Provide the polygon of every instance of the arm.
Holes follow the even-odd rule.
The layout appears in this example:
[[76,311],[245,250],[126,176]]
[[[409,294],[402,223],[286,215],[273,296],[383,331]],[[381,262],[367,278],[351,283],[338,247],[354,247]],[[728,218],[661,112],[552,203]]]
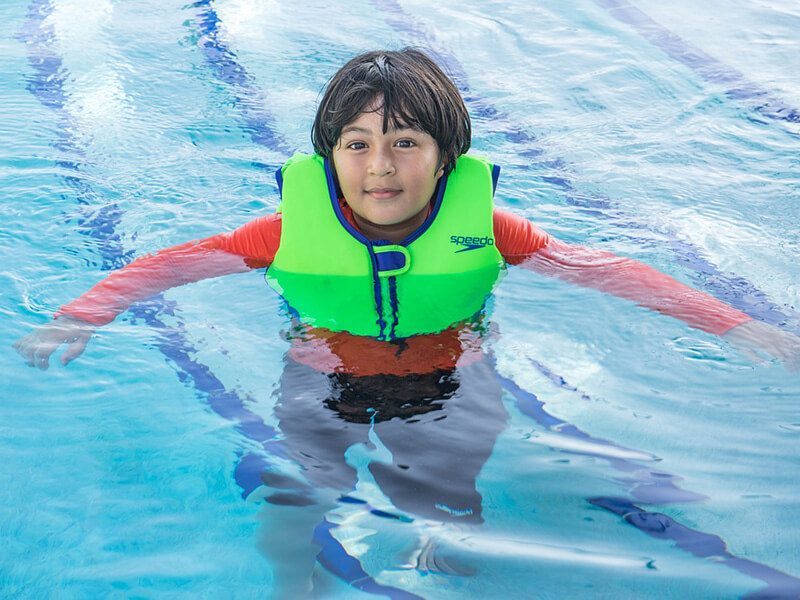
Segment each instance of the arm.
[[112,273],[78,298],[63,306],[56,312],[54,321],[38,328],[14,344],[15,349],[25,358],[29,365],[47,369],[50,355],[62,344],[69,344],[61,359],[65,365],[82,353],[96,326],[106,325],[132,304],[168,289],[203,279],[269,266],[279,246],[281,221],[279,213],[257,219],[230,233],[218,235],[165,249],[153,255],[140,257],[125,267]]
[[692,288],[645,264],[629,258],[620,257],[608,252],[565,243],[550,236],[524,218],[502,210],[495,210],[495,234],[497,246],[508,262],[529,270],[602,291],[633,301],[639,305],[682,320],[691,326],[723,337],[741,348],[754,347],[759,348],[780,359],[792,370],[800,364],[800,339],[765,323],[754,321],[751,317],[708,294]]
[[611,294],[632,301],[641,306],[681,320],[695,328],[718,335],[723,335],[731,328],[751,320],[749,316],[706,293],[696,290],[645,264],[629,258],[620,257],[608,252],[570,244],[551,238],[550,242],[521,264],[523,268]]

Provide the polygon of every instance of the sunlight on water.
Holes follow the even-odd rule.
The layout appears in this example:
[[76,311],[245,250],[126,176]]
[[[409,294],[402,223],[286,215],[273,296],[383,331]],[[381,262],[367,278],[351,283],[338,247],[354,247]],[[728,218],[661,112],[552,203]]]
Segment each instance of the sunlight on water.
[[[457,431],[452,411],[432,433],[398,436],[377,421],[342,449],[341,463],[358,474],[354,486],[334,491],[297,484],[312,476],[287,453],[293,436],[280,416],[283,400],[300,403],[312,423],[333,379],[298,371],[286,356],[293,327],[259,271],[173,289],[98,330],[84,355],[64,369],[56,358],[46,373],[26,367],[10,346],[64,304],[134,257],[234,228],[277,207],[273,171],[295,151],[311,151],[309,132],[321,86],[347,58],[365,49],[417,45],[433,50],[463,91],[473,118],[475,151],[504,166],[495,201],[565,240],[636,258],[789,331],[800,332],[798,136],[800,132],[800,14],[789,0],[694,4],[604,0],[438,4],[415,0],[361,0],[334,6],[321,2],[13,0],[3,4],[0,176],[6,198],[0,205],[0,319],[7,335],[0,361],[4,379],[0,452],[7,484],[0,495],[0,586],[4,597],[266,597],[285,586],[286,597],[304,597],[275,573],[312,571],[318,597],[737,597],[759,591],[792,597],[800,587],[796,500],[799,379],[772,360],[754,362],[720,339],[612,296],[513,268],[493,297],[485,347],[494,362],[459,370],[459,401],[475,400],[476,415]],[[381,486],[380,466],[439,446],[471,449],[439,458],[440,480],[463,473],[483,446],[489,454],[476,482],[477,508],[437,503],[433,516],[402,509],[395,497],[412,502],[441,481],[414,480],[414,493]],[[479,426],[499,422],[496,441]],[[441,407],[419,414],[422,429]]]

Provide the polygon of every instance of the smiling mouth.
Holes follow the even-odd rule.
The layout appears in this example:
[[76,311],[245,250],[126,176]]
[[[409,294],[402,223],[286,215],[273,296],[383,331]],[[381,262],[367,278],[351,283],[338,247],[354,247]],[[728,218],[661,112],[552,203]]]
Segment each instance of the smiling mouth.
[[402,190],[398,189],[390,188],[378,188],[374,189],[369,189],[365,192],[376,199],[388,199],[392,198],[401,193]]

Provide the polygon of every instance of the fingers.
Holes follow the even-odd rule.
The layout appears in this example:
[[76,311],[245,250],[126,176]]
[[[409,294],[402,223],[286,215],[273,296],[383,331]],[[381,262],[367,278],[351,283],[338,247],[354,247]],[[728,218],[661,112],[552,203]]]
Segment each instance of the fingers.
[[28,366],[35,367],[45,371],[49,366],[49,357],[55,349],[55,348],[48,351],[42,348],[35,348],[28,346],[23,348],[19,351]]
[[789,372],[796,373],[800,367],[800,338],[788,332],[776,329],[773,338],[771,346],[765,348],[767,352],[779,360]]
[[48,369],[50,356],[59,349],[62,344],[66,343],[67,347],[61,359],[62,364],[66,365],[82,353],[93,333],[93,329],[86,324],[72,321],[55,321],[38,328],[13,344],[14,349],[23,357],[28,365],[43,370]]
[[784,332],[785,336],[784,340],[785,342],[781,348],[781,356],[779,357],[787,370],[792,373],[797,373],[800,369],[800,339],[791,334]]
[[28,366],[35,367],[45,370],[49,367],[48,357],[54,349],[47,352],[34,338],[34,333],[22,338],[14,343],[13,347],[24,359]]
[[762,364],[765,360],[758,358],[759,353],[775,358],[790,372],[795,373],[800,371],[800,339],[794,334],[767,323],[753,320],[732,328],[725,336],[731,343],[752,360],[758,364]]
[[33,348],[31,352],[31,359],[28,364],[42,370],[47,370],[49,366],[49,358],[57,349],[61,343],[43,343]]
[[61,363],[66,366],[73,360],[82,354],[86,347],[90,337],[85,337],[83,338],[78,338],[68,345],[61,357]]

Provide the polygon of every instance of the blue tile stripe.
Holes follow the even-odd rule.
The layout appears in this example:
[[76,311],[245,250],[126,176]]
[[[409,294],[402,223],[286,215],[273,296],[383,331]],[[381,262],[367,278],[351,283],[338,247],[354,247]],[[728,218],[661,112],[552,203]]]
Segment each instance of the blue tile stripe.
[[227,44],[220,33],[220,20],[214,8],[212,0],[199,0],[184,8],[197,9],[196,33],[198,34],[197,44],[204,56],[207,64],[217,79],[228,86],[232,92],[236,106],[243,120],[243,129],[254,143],[283,154],[288,158],[294,151],[278,131],[275,118],[268,108],[268,98],[262,89],[257,85],[254,77],[238,62],[236,54]]
[[[236,428],[251,439],[266,445],[277,436],[277,431],[245,407],[245,402],[252,400],[225,388],[224,384],[204,365],[191,358],[197,351],[188,340],[182,322],[176,317],[176,325],[168,325],[161,319],[161,315],[175,316],[177,305],[158,296],[149,301],[132,306],[131,313],[159,332],[158,348],[178,369],[178,376],[183,381],[189,380],[218,415],[237,424]],[[54,5],[51,0],[36,0],[29,5],[27,20],[19,38],[27,44],[28,58],[34,74],[28,81],[28,89],[41,104],[55,112],[59,120],[58,137],[54,147],[71,156],[83,157],[86,153],[76,140],[71,115],[65,110],[66,98],[64,83],[70,77],[55,49],[53,30],[44,23],[53,10]],[[109,270],[123,266],[132,260],[133,251],[125,251],[118,230],[123,212],[116,204],[102,205],[102,198],[80,174],[83,164],[73,159],[63,158],[57,162],[75,173],[63,179],[75,191],[77,202],[89,211],[94,211],[92,218],[79,221],[79,231],[98,243],[96,251],[102,260],[102,269]],[[279,455],[285,454],[278,446],[270,444],[270,452]],[[237,482],[246,490],[245,482]]]
[[[167,332],[158,348],[192,380],[198,390],[208,395],[209,404],[224,418],[246,417],[241,420],[241,431],[249,437],[263,441],[276,432],[263,423],[258,416],[242,414],[243,402],[234,392],[227,392],[221,382],[204,366],[190,358],[195,350],[186,340],[182,325],[168,327],[157,317],[161,313],[172,313],[175,308],[174,303],[167,303],[161,298],[134,308],[134,313],[155,328]],[[64,75],[59,58],[48,48],[37,56],[35,43],[31,49],[31,64],[36,74],[31,80],[30,90],[43,105],[56,111],[68,122],[69,116],[63,109],[64,104],[63,87]],[[114,232],[121,216],[118,208],[110,204],[108,210],[95,216],[95,220],[82,223],[85,233],[102,243],[99,252],[104,262],[104,268],[114,268],[129,261],[131,253],[123,253],[121,243]],[[97,205],[97,195],[93,194],[90,186],[78,176],[65,179],[75,191],[79,204]],[[31,2],[28,23],[34,31],[38,20],[39,26],[52,8],[52,2],[40,1]],[[60,140],[53,146],[75,146],[69,134],[70,128],[64,124],[60,129]],[[365,583],[359,579],[352,579],[360,589],[381,589],[370,593],[385,593],[385,586],[370,583],[368,576]],[[237,85],[241,85],[241,73],[228,63],[232,70],[224,70],[220,72]],[[268,119],[253,118],[244,120],[253,130],[266,126]],[[220,56],[230,63],[230,55],[208,51],[205,56],[210,60]],[[328,535],[326,542],[336,555],[335,539]],[[265,139],[259,135],[250,135],[256,143],[264,143]],[[400,595],[391,597],[416,597],[395,589]],[[195,7],[209,6],[209,1],[195,3]],[[524,141],[532,138],[523,133],[519,136]],[[326,530],[326,523],[321,523],[318,530]],[[339,560],[346,562],[347,557],[339,554]],[[202,22],[216,24],[215,18]],[[45,33],[41,39],[49,40],[50,36]],[[35,30],[34,35],[26,39],[35,42]],[[515,385],[509,380],[505,386]],[[39,27],[39,34],[45,30]],[[79,165],[75,163],[75,172]],[[324,531],[320,535],[325,539]]]
[[[517,155],[532,158],[540,158],[544,153],[534,134],[521,128],[508,116],[471,90],[465,70],[456,57],[440,45],[431,29],[419,19],[406,13],[397,0],[370,0],[381,16],[397,31],[406,35],[409,43],[422,47],[436,56],[456,83],[473,115],[494,120],[497,132],[519,147]],[[692,244],[672,236],[668,243],[677,263],[691,272],[697,285],[752,317],[800,335],[800,313],[777,305],[762,291],[743,277],[723,272],[703,255],[702,251]],[[631,230],[630,239],[642,242],[634,231],[639,230],[657,233],[660,238],[664,236],[664,231],[654,232],[646,225],[638,223],[634,215],[626,214],[625,209],[609,198],[598,195],[577,194],[576,188],[568,178],[560,175],[541,175],[540,179],[560,188],[567,203],[583,213],[614,222],[615,226]],[[561,159],[557,158],[534,164],[530,167],[553,173],[565,173],[569,166]]]
[[[179,380],[190,383],[218,415],[236,423],[236,429],[248,438],[261,444],[264,454],[247,454],[241,457],[233,475],[244,497],[261,485],[261,474],[273,467],[270,457],[285,457],[285,450],[276,439],[278,432],[246,408],[247,398],[227,389],[208,367],[193,358],[198,352],[188,340],[181,320],[175,316],[177,305],[159,296],[131,307],[130,312],[159,332],[158,350],[176,367]],[[41,104],[55,112],[59,120],[58,137],[53,146],[66,154],[84,157],[84,152],[73,135],[72,119],[65,109],[66,99],[64,85],[68,75],[55,48],[53,30],[44,23],[53,10],[53,2],[49,0],[34,0],[29,6],[26,21],[19,38],[27,45],[28,57],[33,73],[27,88]],[[105,270],[118,268],[131,261],[134,253],[125,251],[117,231],[123,214],[117,205],[110,204],[93,213],[93,217],[79,222],[79,231],[97,242],[97,250]],[[91,211],[103,201],[80,174],[81,163],[70,159],[63,159],[58,163],[76,174],[63,178],[75,193],[77,202]],[[327,558],[334,567],[353,559],[334,537],[326,541]],[[357,583],[366,591],[373,589],[385,594],[387,590],[398,598],[409,597],[404,591],[382,586],[365,575]],[[175,317],[176,324],[168,325],[160,318],[164,313]],[[252,127],[268,121],[250,118],[245,121]],[[263,129],[253,137],[254,141],[265,141]]]
[[[620,515],[625,521],[651,536],[675,541],[677,546],[700,558],[706,559],[718,556],[724,565],[746,575],[764,582],[768,586],[757,591],[753,597],[773,598],[800,597],[800,579],[787,574],[767,565],[738,557],[727,551],[725,542],[719,536],[686,527],[665,514],[644,510],[634,503],[663,504],[703,501],[706,497],[679,487],[680,477],[668,473],[618,455],[579,450],[557,449],[560,453],[591,456],[605,460],[613,468],[623,474],[617,481],[628,486],[631,498],[597,497],[586,499],[590,504]],[[565,437],[616,450],[630,450],[610,441],[594,437],[576,427],[548,413],[543,404],[534,394],[523,389],[511,379],[499,374],[495,368],[496,375],[505,390],[512,395],[520,412],[537,422],[549,431]],[[551,377],[560,379],[554,384],[576,391],[584,400],[589,397],[550,372]],[[651,460],[659,460],[654,455]]]
[[[743,278],[723,274],[692,245],[674,238],[669,243],[681,264],[692,268],[700,275],[713,277],[704,285],[719,297],[754,317],[791,330],[800,335],[800,324],[795,315],[790,316],[769,300],[765,294]],[[466,101],[479,116],[495,118],[502,124],[510,121],[506,116],[470,91],[464,69],[453,55],[438,45],[434,34],[419,20],[405,13],[397,0],[372,0],[373,5],[382,13],[387,23],[398,31],[407,34],[413,43],[429,50],[439,58],[462,92]],[[623,459],[601,456],[615,468],[629,474],[626,481],[634,481],[632,494],[645,502],[664,503],[703,500],[702,496],[677,487],[677,476],[649,470],[643,475],[642,465]],[[573,438],[618,448],[613,442],[593,438],[576,427],[550,415],[535,395],[523,389],[512,380],[501,375],[494,370],[504,389],[513,395],[520,411],[548,428],[557,427],[558,432]],[[786,578],[791,582],[792,595],[800,595],[800,581],[767,566],[733,557],[735,560],[724,561],[727,566],[766,582],[768,587],[763,592],[768,596],[776,590],[783,590]],[[526,147],[522,155],[539,156],[544,152],[535,146],[536,137],[511,126],[502,131],[508,140]],[[570,195],[567,199],[578,206],[585,203],[588,210],[603,218],[607,218],[606,209],[613,208],[618,215],[620,210],[610,199],[601,197],[585,200],[577,200]],[[562,378],[545,369],[544,374],[559,387],[576,390]],[[553,182],[566,191],[573,191],[573,185],[566,178],[554,178]],[[564,163],[558,160],[559,171],[563,169]],[[534,361],[533,367],[544,367]],[[702,536],[712,535],[698,532]]]
[[626,522],[652,537],[673,542],[679,548],[699,558],[720,563],[745,575],[765,582],[768,586],[744,597],[746,598],[800,598],[800,580],[766,565],[732,555],[722,537],[685,526],[667,515],[643,509],[627,499],[610,497],[597,497],[587,500],[593,505],[618,515]]
[[691,69],[707,82],[721,85],[727,88],[725,93],[730,99],[744,103],[760,114],[770,119],[800,124],[800,110],[789,105],[769,91],[762,88],[748,79],[738,70],[726,65],[658,23],[640,9],[625,0],[595,0],[595,3],[604,9],[614,18],[632,28],[644,38],[672,58]]

